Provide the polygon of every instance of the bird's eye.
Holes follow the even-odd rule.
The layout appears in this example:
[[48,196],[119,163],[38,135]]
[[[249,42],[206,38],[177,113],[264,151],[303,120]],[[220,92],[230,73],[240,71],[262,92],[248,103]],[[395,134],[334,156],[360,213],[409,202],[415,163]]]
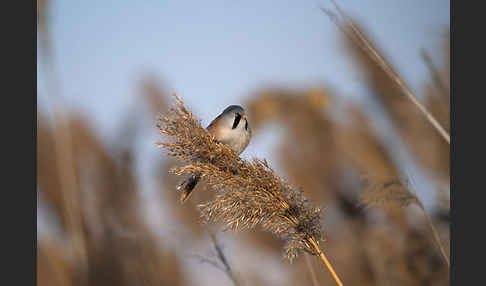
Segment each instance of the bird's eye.
[[233,129],[235,129],[238,125],[240,121],[242,116],[238,113],[236,113],[235,116],[234,122],[232,128]]

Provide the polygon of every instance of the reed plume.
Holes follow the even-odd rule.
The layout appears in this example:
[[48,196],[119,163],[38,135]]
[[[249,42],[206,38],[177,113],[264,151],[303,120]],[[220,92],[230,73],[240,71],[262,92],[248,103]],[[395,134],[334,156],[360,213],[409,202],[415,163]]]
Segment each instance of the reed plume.
[[290,261],[297,257],[300,251],[305,251],[320,258],[328,268],[338,284],[343,285],[320,248],[319,243],[322,238],[319,221],[320,217],[320,209],[312,206],[299,190],[295,189],[275,174],[266,161],[255,158],[250,161],[242,159],[226,145],[218,143],[185,106],[181,99],[174,95],[176,100],[175,107],[170,109],[168,116],[160,117],[157,125],[161,132],[169,136],[173,139],[172,143],[161,142],[157,144],[168,150],[168,154],[186,163],[184,167],[175,167],[169,172],[179,175],[191,175],[200,173],[202,180],[206,180],[208,188],[216,192],[214,199],[199,205],[203,223],[219,222],[226,225],[225,230],[230,229],[235,231],[253,228],[259,225],[266,231],[271,232],[285,241],[284,252],[284,257]]
[[388,210],[407,206],[413,203],[418,203],[419,201],[416,195],[410,192],[400,179],[395,179],[387,181],[380,181],[371,179],[370,182],[361,195],[361,202],[367,207],[379,207]]

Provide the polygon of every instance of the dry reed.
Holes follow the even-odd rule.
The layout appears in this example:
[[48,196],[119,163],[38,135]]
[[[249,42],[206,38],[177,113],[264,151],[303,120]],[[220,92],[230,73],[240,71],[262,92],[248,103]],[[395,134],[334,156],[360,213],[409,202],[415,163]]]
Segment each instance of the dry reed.
[[[138,209],[138,193],[134,175],[132,146],[128,149],[117,150],[112,147],[109,152],[101,143],[84,119],[71,115],[66,120],[66,125],[70,128],[72,156],[67,157],[65,153],[52,151],[57,146],[52,143],[57,132],[61,130],[48,128],[44,116],[39,114],[39,142],[38,147],[39,161],[39,191],[48,204],[53,215],[59,217],[62,236],[57,238],[41,235],[39,239],[38,285],[186,285],[175,253],[162,247],[155,235],[146,225]],[[54,162],[65,161],[73,165],[75,189],[70,189],[59,182],[61,173],[55,164],[49,164],[50,160]],[[79,231],[75,231],[67,211],[74,204],[79,213]],[[73,246],[73,240],[84,241],[85,251],[82,259]],[[76,200],[68,201],[62,198],[75,190],[83,190],[75,196]],[[161,269],[172,274],[165,276]],[[63,138],[61,144],[68,144]]]
[[398,179],[386,182],[378,182],[370,185],[365,189],[361,195],[361,202],[367,207],[379,207],[390,210],[398,208],[404,208],[412,204],[416,204],[422,211],[427,221],[427,223],[432,232],[434,240],[437,245],[444,260],[448,266],[450,266],[450,262],[440,240],[437,230],[434,226],[431,218],[420,199],[417,195],[415,186],[409,175],[407,174],[409,180]]
[[415,197],[415,201],[419,207],[422,211],[433,234],[434,238],[435,241],[438,246],[442,256],[446,262],[448,266],[449,268],[450,266],[450,261],[447,255],[441,242],[437,231],[434,225],[430,216],[426,210],[423,204],[419,199],[417,195],[415,184],[413,182],[412,178],[407,174],[409,182],[410,182],[411,189]]
[[320,209],[314,207],[304,198],[303,194],[278,177],[265,160],[254,159],[251,161],[243,160],[226,145],[218,143],[201,125],[184,105],[183,101],[174,95],[176,99],[175,108],[171,108],[170,115],[159,119],[158,126],[161,132],[173,138],[173,143],[162,142],[158,144],[168,150],[169,155],[187,163],[186,166],[173,168],[171,172],[178,175],[189,175],[200,173],[203,180],[208,181],[208,188],[216,192],[214,199],[199,205],[203,222],[220,222],[226,225],[226,229],[230,229],[235,231],[253,228],[259,226],[285,240],[284,257],[291,262],[298,254],[302,250],[319,257],[327,267],[338,284],[342,283],[319,246],[321,235],[319,220],[320,216]]
[[208,230],[207,231],[211,239],[212,246],[216,252],[216,261],[202,256],[197,256],[201,262],[207,263],[219,269],[225,273],[235,286],[240,286],[244,285],[243,280],[235,273],[233,269],[230,265],[228,259],[223,251],[221,246],[216,238],[215,234]]
[[356,43],[359,47],[363,49],[372,60],[385,71],[388,76],[396,83],[405,94],[415,105],[442,137],[446,142],[450,144],[450,135],[444,128],[427,109],[416,97],[412,91],[408,87],[401,78],[391,67],[381,54],[374,48],[370,42],[361,32],[357,27],[338,5],[335,1],[331,0],[340,15],[343,19],[344,23],[337,18],[335,14],[328,10],[322,9],[339,28]]

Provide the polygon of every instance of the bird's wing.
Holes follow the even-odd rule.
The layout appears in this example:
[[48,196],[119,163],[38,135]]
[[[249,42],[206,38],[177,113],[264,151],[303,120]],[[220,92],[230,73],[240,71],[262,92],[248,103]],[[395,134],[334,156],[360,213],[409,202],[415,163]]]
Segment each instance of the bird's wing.
[[206,129],[214,136],[216,135],[215,132],[216,131],[220,121],[219,120],[221,116],[222,115],[218,115],[207,127]]
[[211,135],[215,138],[216,142],[222,142],[219,140],[221,137],[221,128],[219,128],[221,123],[220,119],[221,115],[220,115],[214,119],[206,128]]
[[217,117],[212,121],[210,123],[206,128],[208,131],[212,130],[214,127],[216,123],[215,123],[219,117],[219,116]]

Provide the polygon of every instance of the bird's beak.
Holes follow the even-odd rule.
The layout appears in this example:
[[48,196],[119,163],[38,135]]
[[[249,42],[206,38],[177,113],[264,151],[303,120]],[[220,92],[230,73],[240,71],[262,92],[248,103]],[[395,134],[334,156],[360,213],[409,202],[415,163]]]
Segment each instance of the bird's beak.
[[246,120],[245,119],[248,117],[246,115],[242,115],[242,119]]

